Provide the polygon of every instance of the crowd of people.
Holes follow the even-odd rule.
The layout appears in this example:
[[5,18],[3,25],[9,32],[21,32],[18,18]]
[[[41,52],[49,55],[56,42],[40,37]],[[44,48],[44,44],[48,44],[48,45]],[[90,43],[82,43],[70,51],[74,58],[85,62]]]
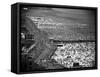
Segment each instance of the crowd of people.
[[65,44],[61,47],[58,47],[53,56],[52,55],[52,59],[53,59],[59,63],[61,65],[67,68],[82,67],[92,67],[94,65],[95,61],[95,42],[82,42],[80,43],[69,43]]

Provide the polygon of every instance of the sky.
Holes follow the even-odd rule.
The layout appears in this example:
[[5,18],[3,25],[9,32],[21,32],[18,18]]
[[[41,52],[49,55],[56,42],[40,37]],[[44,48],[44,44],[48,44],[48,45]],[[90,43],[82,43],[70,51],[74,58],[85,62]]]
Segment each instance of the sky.
[[52,25],[50,26],[55,26],[55,27],[51,29],[49,26],[51,25],[43,25],[47,27],[46,28],[42,27],[42,30],[48,31],[47,32],[51,35],[49,36],[55,39],[61,38],[62,39],[73,40],[77,40],[81,38],[81,39],[86,40],[94,40],[95,36],[95,13],[94,15],[93,11],[89,10],[77,9],[71,9],[65,8],[67,9],[61,8],[54,8],[38,7],[32,7],[28,8],[26,7],[22,9],[25,11],[26,11],[25,14],[26,16],[35,17],[44,17],[45,19],[46,20],[47,20],[52,23],[60,23],[63,25]]

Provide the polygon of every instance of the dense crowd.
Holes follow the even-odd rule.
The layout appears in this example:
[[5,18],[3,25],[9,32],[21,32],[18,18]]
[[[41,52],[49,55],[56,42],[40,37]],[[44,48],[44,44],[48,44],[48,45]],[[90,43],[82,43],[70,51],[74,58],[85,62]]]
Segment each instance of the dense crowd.
[[[94,65],[95,59],[95,42],[82,42],[80,43],[68,43],[63,45],[62,47],[58,47],[57,49],[52,57],[52,59],[53,59],[59,63],[61,65],[67,68],[82,67],[92,67]],[[76,62],[76,66],[74,66],[75,64]]]

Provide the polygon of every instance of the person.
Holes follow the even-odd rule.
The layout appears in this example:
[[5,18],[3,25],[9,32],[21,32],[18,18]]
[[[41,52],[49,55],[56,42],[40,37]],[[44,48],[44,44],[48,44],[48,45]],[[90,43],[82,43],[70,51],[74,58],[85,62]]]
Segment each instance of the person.
[[25,24],[26,28],[32,36],[33,34],[34,36],[35,44],[33,44],[28,48],[26,52],[28,53],[28,56],[30,56],[34,58],[34,62],[38,64],[42,61],[40,60],[48,59],[46,60],[50,59],[51,55],[54,53],[56,48],[57,48],[55,44],[54,46],[54,43],[51,42],[48,37],[49,37],[48,33],[44,31],[41,31],[41,30],[37,28],[37,26],[29,17],[25,17]]

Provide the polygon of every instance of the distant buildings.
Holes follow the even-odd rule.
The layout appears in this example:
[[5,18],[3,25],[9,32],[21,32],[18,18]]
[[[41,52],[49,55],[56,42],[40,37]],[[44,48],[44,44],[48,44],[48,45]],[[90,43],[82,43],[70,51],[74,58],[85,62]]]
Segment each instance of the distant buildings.
[[55,21],[50,18],[44,17],[30,17],[35,24],[37,24],[38,28],[56,28],[64,24],[55,22],[53,22]]

